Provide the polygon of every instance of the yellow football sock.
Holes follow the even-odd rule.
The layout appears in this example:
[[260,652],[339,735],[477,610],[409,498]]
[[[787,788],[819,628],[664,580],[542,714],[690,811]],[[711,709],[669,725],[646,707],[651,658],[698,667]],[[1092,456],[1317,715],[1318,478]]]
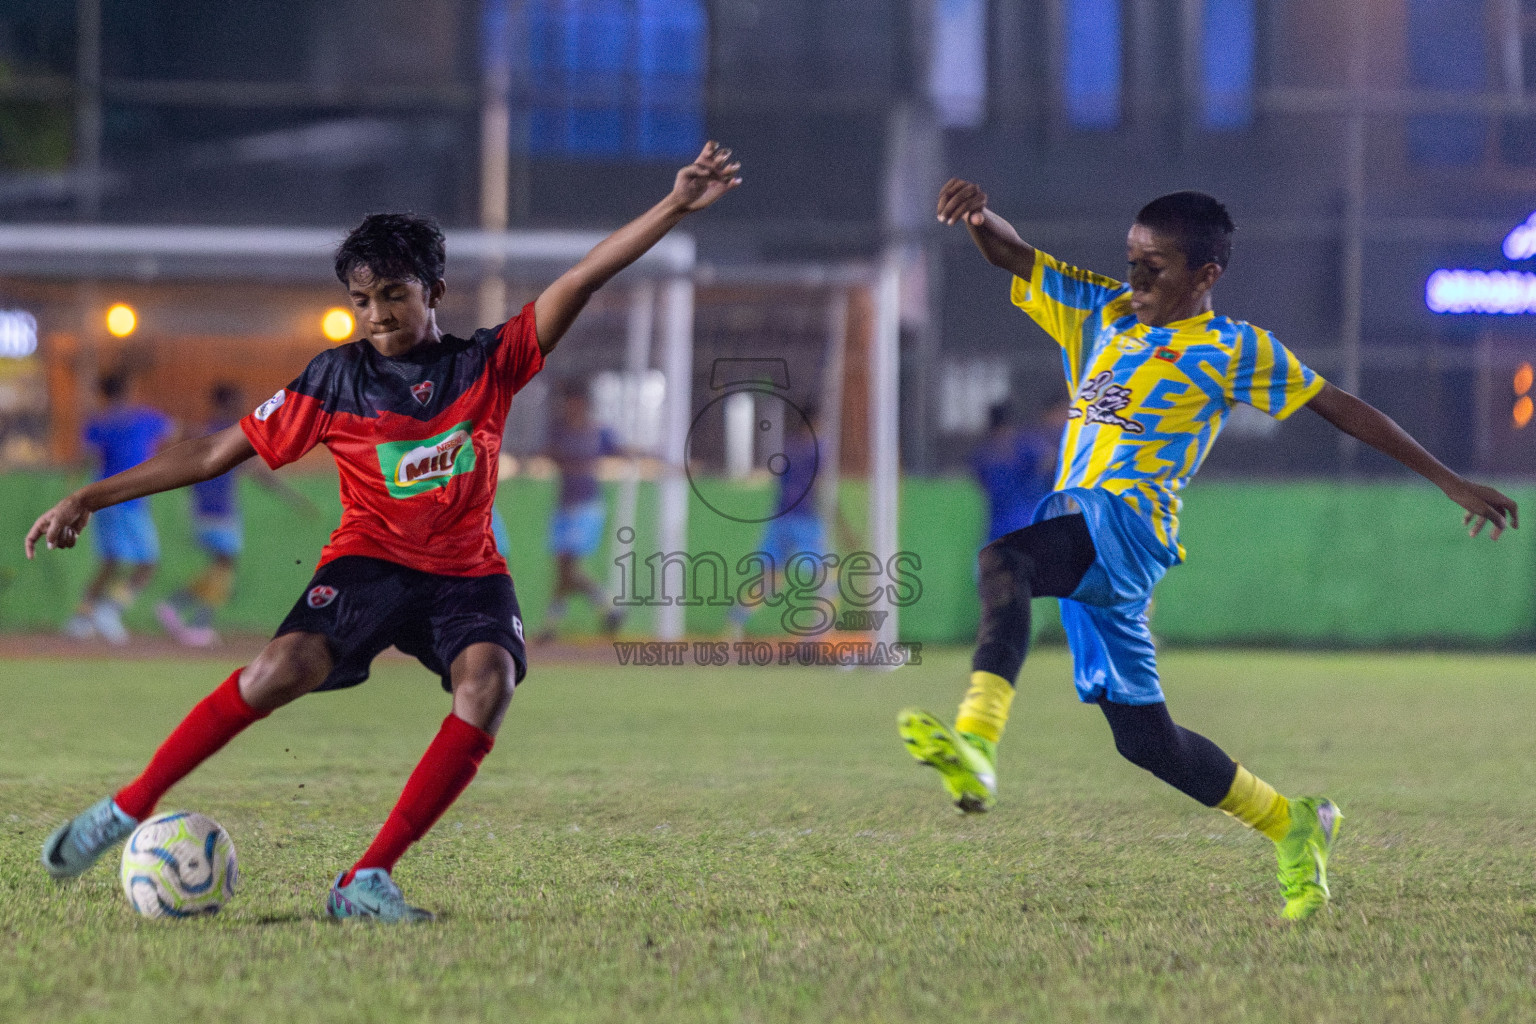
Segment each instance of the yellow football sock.
[[961,703],[955,725],[955,731],[977,735],[994,743],[999,742],[1005,726],[1014,692],[1013,686],[1003,677],[984,671],[974,671],[971,675],[970,687]]
[[232,590],[233,576],[233,568],[214,564],[208,566],[187,589],[189,593],[214,609],[222,608],[228,601]]
[[1291,820],[1288,800],[1271,786],[1239,764],[1229,792],[1217,806],[1221,810],[1276,842],[1281,841],[1289,831]]

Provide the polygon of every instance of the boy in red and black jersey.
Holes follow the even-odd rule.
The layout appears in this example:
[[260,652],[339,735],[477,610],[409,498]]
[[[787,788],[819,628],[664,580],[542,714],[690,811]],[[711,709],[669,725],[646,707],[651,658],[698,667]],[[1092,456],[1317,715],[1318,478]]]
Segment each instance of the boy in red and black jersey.
[[445,292],[443,235],[431,221],[405,215],[370,216],[337,249],[336,270],[369,337],[322,353],[290,384],[233,427],[169,449],[145,463],[76,491],[38,519],[25,539],[29,559],[40,539],[50,547],[72,547],[95,510],[218,476],[256,454],[275,469],[324,444],[337,463],[344,517],[322,553],[315,577],[261,654],[199,703],[163,743],[139,778],[61,826],[44,844],[43,864],[56,879],[77,876],[149,815],[167,790],[246,727],[303,694],[361,684],[375,655],[392,644],[440,675],[453,707],[375,840],[354,867],[339,874],[325,902],[331,915],[397,921],[430,919],[430,913],[406,904],[389,874],[401,854],[430,828],[470,782],[490,748],[527,661],[512,580],[492,538],[491,513],[503,426],[514,395],[534,376],[596,289],[650,248],[687,214],[704,209],[741,182],[729,151],[709,142],[697,160],[679,172],[669,197],[603,241],[508,323],[461,340],[440,333],[435,314]]

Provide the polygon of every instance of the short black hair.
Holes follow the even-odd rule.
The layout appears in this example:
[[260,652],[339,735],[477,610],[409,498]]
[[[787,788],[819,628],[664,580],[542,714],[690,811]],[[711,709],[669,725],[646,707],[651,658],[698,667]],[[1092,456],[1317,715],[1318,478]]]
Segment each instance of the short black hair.
[[1225,206],[1209,194],[1197,191],[1180,191],[1157,198],[1142,208],[1136,217],[1136,223],[1175,240],[1191,270],[1212,262],[1225,269],[1230,259],[1235,225]]
[[416,279],[428,288],[443,280],[446,260],[445,239],[440,226],[431,218],[405,213],[370,214],[349,234],[336,251],[335,272],[342,285],[348,285],[350,272],[366,267],[375,278],[390,280]]
[[1017,412],[1012,403],[1008,401],[1003,401],[991,405],[988,410],[988,427],[993,430],[1013,425],[1017,422]]
[[116,371],[104,375],[99,379],[98,387],[101,394],[107,401],[115,401],[125,396],[128,385],[128,376],[126,372]]

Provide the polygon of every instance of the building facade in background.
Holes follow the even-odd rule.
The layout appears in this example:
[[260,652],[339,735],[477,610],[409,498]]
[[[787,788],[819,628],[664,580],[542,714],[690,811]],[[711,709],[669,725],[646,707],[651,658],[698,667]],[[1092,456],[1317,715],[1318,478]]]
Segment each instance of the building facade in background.
[[[10,1],[0,13],[0,220],[345,225],[378,208],[411,208],[463,227],[479,224],[482,114],[491,68],[508,69],[510,225],[608,227],[639,211],[707,134],[728,140],[746,160],[749,185],[696,225],[706,265],[900,260],[903,285],[903,454],[909,469],[947,469],[999,394],[1039,409],[1062,388],[1056,352],[1006,301],[1006,281],[977,258],[961,233],[931,223],[931,196],[947,173],[976,178],[1031,241],[1060,257],[1114,275],[1123,265],[1123,232],[1141,202],[1165,191],[1199,187],[1224,199],[1240,225],[1236,258],[1217,295],[1223,312],[1266,325],[1328,378],[1361,391],[1461,468],[1536,473],[1536,432],[1515,418],[1519,366],[1536,358],[1536,277],[1531,254],[1503,243],[1536,209],[1536,3],[1531,0],[671,0],[272,0],[208,12],[187,0]],[[1382,472],[1390,468],[1301,416],[1281,428],[1245,416],[1211,458],[1213,472]],[[701,346],[788,348],[818,312],[733,317],[729,304],[700,313]]]

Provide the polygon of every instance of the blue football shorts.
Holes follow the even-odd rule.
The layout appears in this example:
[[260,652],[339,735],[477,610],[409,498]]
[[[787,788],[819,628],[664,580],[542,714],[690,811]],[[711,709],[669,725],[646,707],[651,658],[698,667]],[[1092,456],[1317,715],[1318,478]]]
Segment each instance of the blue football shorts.
[[243,523],[239,515],[231,516],[211,517],[193,516],[193,532],[195,541],[210,555],[234,559],[243,551]]
[[602,498],[568,506],[559,507],[550,522],[548,544],[550,552],[557,555],[567,554],[579,557],[589,556],[597,550],[600,544],[606,520],[606,508]]
[[98,510],[91,519],[95,532],[95,548],[100,559],[137,564],[158,563],[160,554],[158,535],[147,505],[115,505]]
[[1074,488],[1049,494],[1035,511],[1034,522],[1081,513],[1096,548],[1096,559],[1069,598],[1060,599],[1060,614],[1073,658],[1075,688],[1081,701],[1090,703],[1105,699],[1116,704],[1145,705],[1163,702],[1148,614],[1153,588],[1177,559],[1157,538],[1151,527],[1122,498],[1100,489]]
[[807,553],[818,555],[827,554],[825,532],[822,522],[818,516],[789,513],[769,521],[760,540],[760,550],[769,555],[778,571],[782,572],[790,559],[796,554]]

